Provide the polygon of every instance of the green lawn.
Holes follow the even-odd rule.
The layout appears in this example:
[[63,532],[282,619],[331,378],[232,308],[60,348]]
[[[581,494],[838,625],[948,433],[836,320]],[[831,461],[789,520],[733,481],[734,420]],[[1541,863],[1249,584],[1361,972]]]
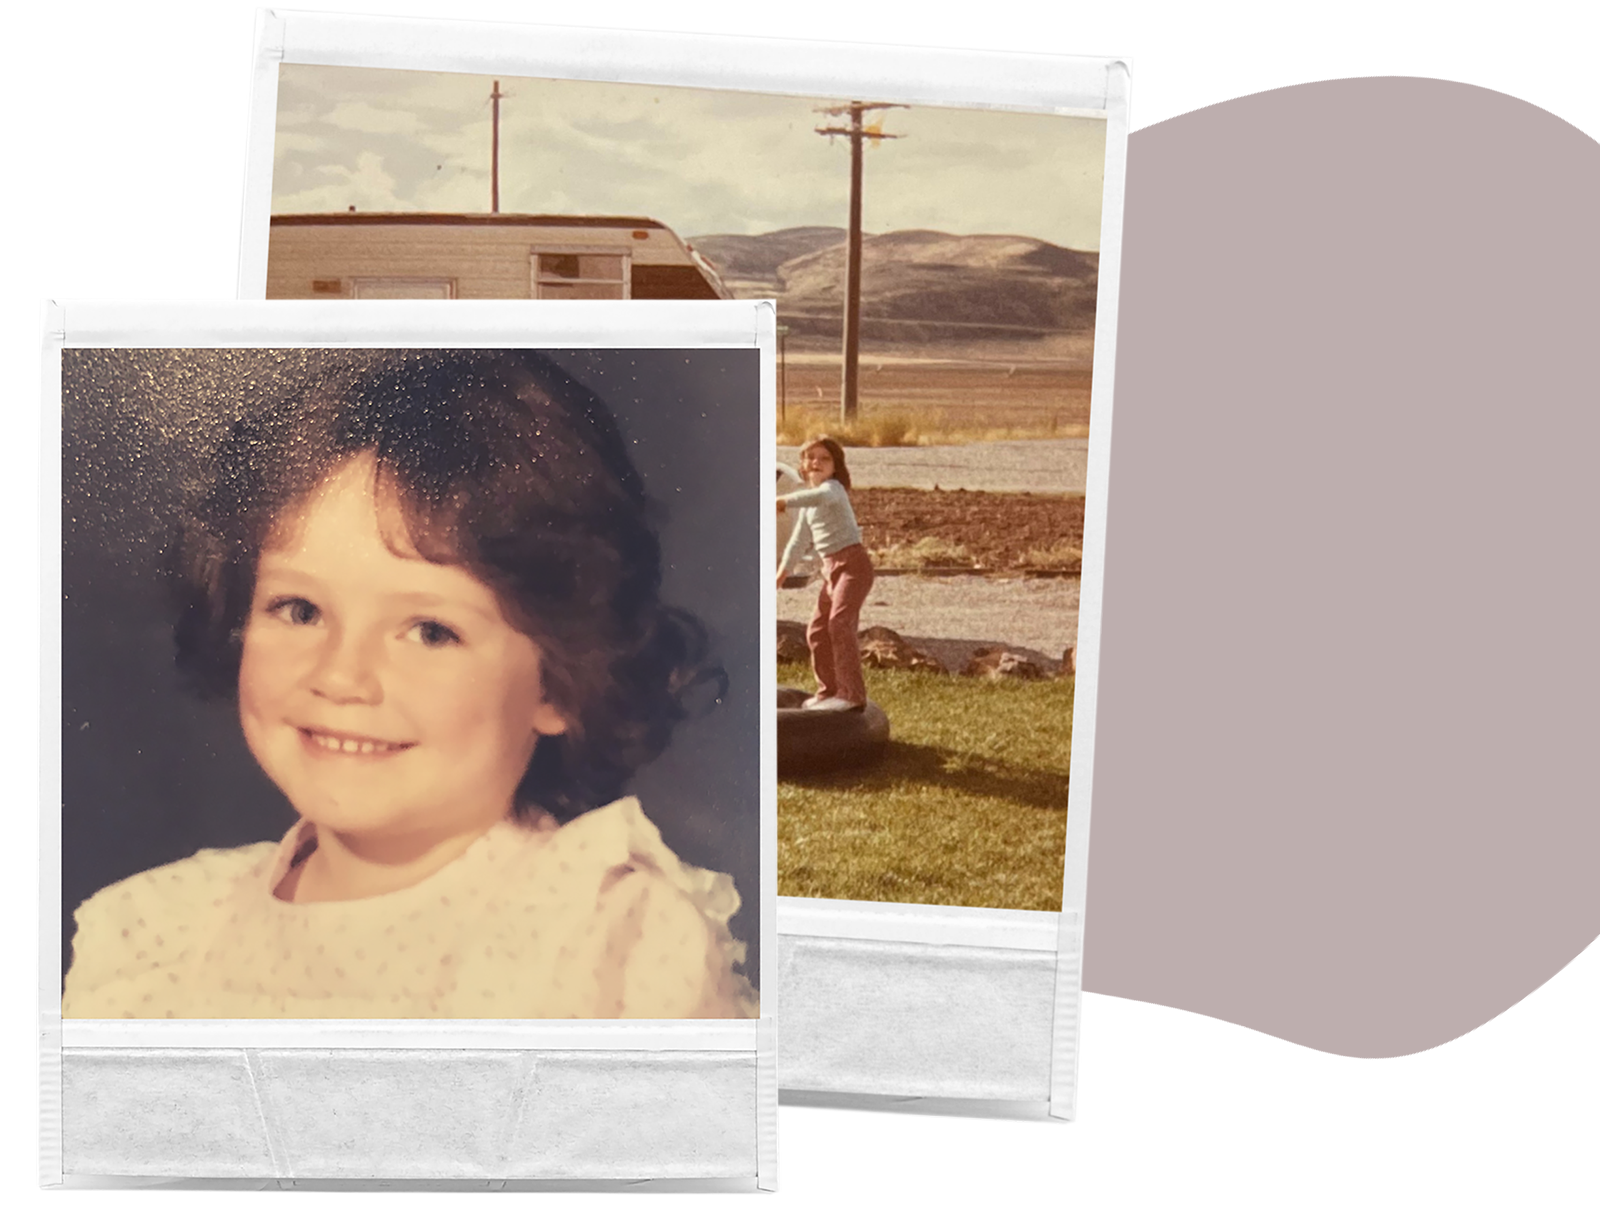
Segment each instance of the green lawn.
[[[785,895],[1040,910],[1060,909],[1074,684],[1070,679],[1047,681],[983,680],[887,670],[868,670],[869,695],[891,720],[891,745],[874,766],[779,782],[779,893]],[[780,664],[779,683],[811,688],[808,668]]]

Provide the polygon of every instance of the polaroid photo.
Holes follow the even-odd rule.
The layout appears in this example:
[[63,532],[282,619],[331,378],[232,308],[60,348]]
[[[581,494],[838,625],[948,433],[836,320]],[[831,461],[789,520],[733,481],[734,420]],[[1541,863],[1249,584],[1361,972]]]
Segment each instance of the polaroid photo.
[[873,1105],[915,1099],[928,1108],[1073,1114],[1128,90],[1126,67],[1114,60],[272,13],[260,25],[240,278],[240,296],[319,300],[385,297],[584,299],[773,299],[778,311],[777,421],[770,448],[777,588],[778,970],[783,996],[780,1086],[795,1101],[860,1096]]
[[732,1190],[775,1187],[776,1074],[771,963],[776,949],[771,597],[761,579],[774,568],[766,442],[774,426],[774,312],[766,302],[228,303],[199,306],[54,306],[46,343],[45,684],[41,987],[45,1183],[83,1185],[226,1180],[258,1186],[411,1185],[570,1187],[625,1181]]

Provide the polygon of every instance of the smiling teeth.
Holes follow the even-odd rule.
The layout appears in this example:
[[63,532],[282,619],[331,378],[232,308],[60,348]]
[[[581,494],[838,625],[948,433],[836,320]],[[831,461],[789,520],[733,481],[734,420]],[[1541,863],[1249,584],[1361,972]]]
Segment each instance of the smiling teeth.
[[314,743],[323,749],[353,755],[365,755],[393,751],[403,748],[402,744],[368,740],[346,739],[315,732],[307,733]]

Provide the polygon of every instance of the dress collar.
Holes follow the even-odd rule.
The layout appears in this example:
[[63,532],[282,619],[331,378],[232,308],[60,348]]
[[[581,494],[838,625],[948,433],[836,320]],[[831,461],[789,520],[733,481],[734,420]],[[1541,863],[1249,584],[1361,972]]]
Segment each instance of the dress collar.
[[264,882],[264,890],[268,904],[280,907],[341,907],[358,906],[378,899],[399,900],[436,890],[469,869],[494,848],[520,836],[556,830],[560,824],[547,814],[541,813],[536,817],[517,823],[505,818],[489,828],[457,857],[443,865],[429,876],[402,888],[369,898],[330,902],[300,903],[283,900],[277,896],[277,889],[292,869],[315,849],[318,833],[315,823],[307,819],[298,820],[279,842]]

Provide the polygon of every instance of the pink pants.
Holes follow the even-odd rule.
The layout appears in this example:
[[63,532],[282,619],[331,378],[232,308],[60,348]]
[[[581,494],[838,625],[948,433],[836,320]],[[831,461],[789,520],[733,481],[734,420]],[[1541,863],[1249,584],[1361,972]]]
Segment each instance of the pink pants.
[[807,630],[807,639],[820,697],[839,697],[853,704],[865,703],[866,693],[860,659],[858,632],[860,614],[874,580],[874,571],[867,549],[856,543],[825,558],[816,608]]

